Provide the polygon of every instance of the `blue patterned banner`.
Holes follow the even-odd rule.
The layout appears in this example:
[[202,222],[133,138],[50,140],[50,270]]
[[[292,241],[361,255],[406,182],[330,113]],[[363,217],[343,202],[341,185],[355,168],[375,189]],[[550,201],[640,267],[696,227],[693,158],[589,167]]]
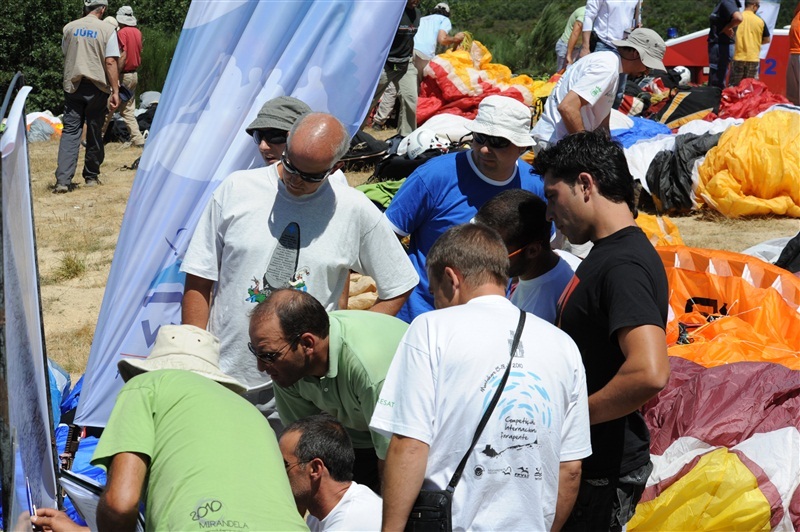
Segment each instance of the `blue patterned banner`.
[[121,383],[116,365],[121,355],[147,357],[161,324],[179,323],[184,277],[179,271],[180,263],[200,214],[217,184],[231,172],[263,164],[255,145],[244,129],[267,99],[290,94],[306,102],[313,110],[334,113],[354,134],[365,116],[406,0],[321,0],[317,1],[195,0],[191,5],[165,85],[151,133],[132,188],[97,325],[75,423],[86,426],[105,426]]

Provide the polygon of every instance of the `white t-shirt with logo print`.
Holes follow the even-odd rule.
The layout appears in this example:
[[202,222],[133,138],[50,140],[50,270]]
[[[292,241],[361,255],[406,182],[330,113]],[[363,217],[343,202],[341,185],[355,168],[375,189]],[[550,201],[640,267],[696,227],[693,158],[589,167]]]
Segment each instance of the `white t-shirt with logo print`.
[[[461,480],[454,493],[453,530],[549,530],[554,520],[560,462],[582,459],[591,454],[588,407],[585,375],[578,348],[564,332],[529,313],[506,387],[468,461]],[[502,296],[485,296],[472,299],[467,304],[422,314],[412,322],[395,355],[370,424],[372,430],[415,438],[430,446],[423,488],[444,489],[470,444],[481,417],[497,387],[508,362],[520,310]]]
[[253,389],[271,383],[268,376],[258,371],[255,357],[248,351],[250,311],[274,289],[290,287],[310,293],[329,311],[337,309],[351,269],[374,278],[379,299],[388,299],[401,295],[415,287],[419,279],[407,255],[383,215],[362,192],[335,182],[326,181],[314,193],[297,197],[289,193],[278,176],[277,165],[235,172],[226,178],[215,191],[199,221],[181,265],[181,271],[216,282],[207,329],[220,338],[220,369]]
[[589,54],[570,65],[557,83],[546,102],[541,116],[530,133],[535,140],[554,144],[569,134],[558,109],[558,107],[570,91],[574,92],[589,104],[581,107],[582,122],[585,130],[594,131],[610,114],[616,94],[621,70],[620,58],[616,53],[608,51],[600,51]]

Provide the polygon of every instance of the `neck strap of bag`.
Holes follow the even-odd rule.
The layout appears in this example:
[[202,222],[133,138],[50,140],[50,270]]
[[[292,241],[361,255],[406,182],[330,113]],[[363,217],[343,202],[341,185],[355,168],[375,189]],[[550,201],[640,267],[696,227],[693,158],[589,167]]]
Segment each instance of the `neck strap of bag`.
[[473,449],[481,435],[489,419],[499,400],[508,378],[513,361],[514,356],[518,346],[525,321],[526,313],[520,309],[520,315],[519,320],[510,351],[510,358],[502,378],[492,399],[481,419],[473,438],[472,442],[455,471],[447,487],[447,491],[454,492],[456,486],[460,480],[468,459]]

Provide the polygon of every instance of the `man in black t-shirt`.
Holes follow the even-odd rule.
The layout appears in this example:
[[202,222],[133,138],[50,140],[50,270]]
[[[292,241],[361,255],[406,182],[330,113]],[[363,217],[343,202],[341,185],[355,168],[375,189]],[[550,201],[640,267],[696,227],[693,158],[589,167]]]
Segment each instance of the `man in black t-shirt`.
[[594,247],[578,268],[558,303],[556,324],[571,336],[580,349],[587,376],[593,455],[583,461],[583,471],[578,499],[563,530],[621,530],[633,515],[652,467],[649,457],[649,432],[638,409],[667,385],[670,374],[665,335],[668,306],[668,286],[663,264],[644,233],[636,226],[633,181],[621,146],[599,131],[573,134],[539,153],[534,162],[534,171],[544,176],[547,216],[570,241],[579,244],[592,240]]
[[709,18],[710,25],[708,37],[709,77],[709,85],[725,89],[727,71],[732,54],[735,34],[734,29],[743,21],[743,15],[739,10],[741,6],[740,0],[720,0]]
[[417,71],[413,64],[414,46],[414,37],[418,29],[421,13],[417,6],[420,0],[408,0],[401,17],[398,29],[391,46],[387,60],[381,73],[377,89],[371,107],[375,105],[389,84],[393,85],[401,101],[399,114],[398,127],[399,133],[403,136],[407,136],[416,129],[416,113],[418,89],[417,78]]

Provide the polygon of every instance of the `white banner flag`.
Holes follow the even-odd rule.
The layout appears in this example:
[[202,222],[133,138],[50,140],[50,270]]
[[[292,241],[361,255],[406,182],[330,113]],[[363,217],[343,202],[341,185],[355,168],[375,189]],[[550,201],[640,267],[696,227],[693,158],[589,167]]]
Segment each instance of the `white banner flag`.
[[191,5],[171,66],[156,117],[132,188],[97,325],[75,423],[86,426],[105,426],[121,383],[116,365],[121,356],[147,357],[161,324],[179,323],[184,279],[178,268],[198,220],[214,188],[231,172],[263,164],[254,143],[244,130],[266,100],[282,95],[296,96],[316,111],[328,111],[343,121],[353,135],[365,116],[404,7],[406,0],[230,1],[195,0]]
[[11,108],[4,133],[0,139],[0,153],[2,157],[2,234],[6,383],[7,389],[2,392],[7,399],[13,456],[2,456],[2,468],[12,468],[14,472],[10,509],[3,508],[6,530],[19,530],[20,520],[27,522],[29,486],[31,502],[37,506],[56,507],[56,483],[54,458],[47,391],[49,385],[43,349],[43,338],[35,246],[30,178],[24,109],[27,96],[32,88],[26,86],[19,91]]

